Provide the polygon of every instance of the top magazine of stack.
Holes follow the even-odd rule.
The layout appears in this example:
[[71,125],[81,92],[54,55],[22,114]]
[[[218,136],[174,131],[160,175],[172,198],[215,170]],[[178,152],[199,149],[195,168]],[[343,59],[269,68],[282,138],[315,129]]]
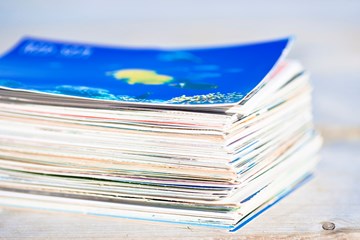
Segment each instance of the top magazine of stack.
[[25,37],[15,47],[0,57],[0,205],[74,212],[134,219],[213,227],[235,231],[307,180],[316,166],[321,139],[314,129],[311,110],[311,88],[306,71],[299,62],[285,58],[294,39],[287,38],[237,45],[214,47],[163,49],[157,48],[112,47]]

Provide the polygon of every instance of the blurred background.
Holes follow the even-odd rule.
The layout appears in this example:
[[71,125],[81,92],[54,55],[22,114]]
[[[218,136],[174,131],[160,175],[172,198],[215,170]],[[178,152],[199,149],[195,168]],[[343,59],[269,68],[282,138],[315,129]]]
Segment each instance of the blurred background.
[[107,0],[97,1],[85,0],[81,1],[75,0],[50,1],[36,0],[26,1],[13,0],[0,2],[0,52],[4,52],[21,37],[26,35],[73,41],[117,45],[146,46],[190,46],[239,43],[256,40],[263,40],[291,35],[296,35],[296,41],[289,57],[299,59],[311,73],[314,89],[314,111],[317,124],[328,138],[345,137],[359,138],[360,116],[360,35],[360,1],[339,0],[335,1],[312,1],[308,0],[294,1],[246,1],[224,0],[220,1],[202,0],[174,0],[170,1],[160,0],[153,1],[139,0],[124,1],[116,0]]
[[[360,1],[340,0],[263,1],[207,0],[131,0],[127,1],[115,0],[65,0],[57,1],[35,0],[2,0],[0,4],[0,52],[4,52],[23,36],[35,36],[63,40],[115,45],[176,47],[228,44],[270,39],[292,35],[296,35],[296,41],[290,54],[291,58],[299,59],[309,71],[314,88],[314,108],[315,122],[325,138],[325,145],[322,151],[322,157],[313,182],[283,201],[282,205],[274,208],[244,228],[240,234],[266,234],[270,232],[286,232],[290,231],[309,232],[323,231],[321,226],[324,221],[334,221],[340,234],[358,230],[360,225],[359,185],[360,151]],[[47,239],[58,236],[81,239],[105,239],[122,239],[137,236],[138,228],[123,222],[119,223],[106,218],[75,217],[58,214],[44,213],[0,208],[0,236],[8,239],[12,237],[31,236],[35,239]],[[173,240],[173,236],[208,237],[214,233],[193,232],[191,228],[174,231],[173,227],[159,229],[143,224],[141,228],[144,233]]]

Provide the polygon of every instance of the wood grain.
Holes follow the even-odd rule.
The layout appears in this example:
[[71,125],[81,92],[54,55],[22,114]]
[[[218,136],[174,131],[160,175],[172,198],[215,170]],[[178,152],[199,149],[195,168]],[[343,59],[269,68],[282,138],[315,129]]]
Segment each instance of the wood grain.
[[[360,239],[360,110],[358,106],[360,85],[360,1],[313,1],[309,0],[293,1],[263,1],[257,0],[244,2],[235,0],[221,1],[210,1],[179,0],[167,1],[155,0],[150,2],[142,0],[125,1],[115,0],[100,1],[78,0],[49,1],[35,0],[29,1],[14,0],[0,2],[0,52],[4,51],[25,34],[58,39],[103,43],[117,45],[185,46],[194,45],[231,43],[285,36],[291,34],[296,35],[297,39],[290,57],[300,59],[311,73],[314,87],[314,107],[315,121],[326,137],[326,144],[322,152],[322,158],[314,179],[247,225],[236,233],[228,233],[206,228],[197,228],[167,224],[159,224],[110,218],[9,208],[0,208],[0,239],[154,239],[347,239]],[[323,226],[331,223],[335,224],[335,230],[324,230]]]

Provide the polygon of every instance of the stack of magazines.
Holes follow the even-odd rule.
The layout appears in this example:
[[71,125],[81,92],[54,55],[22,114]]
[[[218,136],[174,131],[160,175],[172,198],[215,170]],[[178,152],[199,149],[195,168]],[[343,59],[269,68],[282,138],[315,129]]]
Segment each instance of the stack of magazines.
[[321,139],[314,130],[311,111],[311,89],[307,75],[300,63],[285,58],[292,42],[291,38],[229,46],[180,49],[119,48],[30,38],[25,38],[0,58],[0,205],[79,213],[219,228],[235,231],[309,179],[317,162]]

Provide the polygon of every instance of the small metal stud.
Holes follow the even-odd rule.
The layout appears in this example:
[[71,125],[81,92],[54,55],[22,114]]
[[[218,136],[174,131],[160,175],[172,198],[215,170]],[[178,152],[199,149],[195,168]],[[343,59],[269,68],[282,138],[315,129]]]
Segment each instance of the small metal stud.
[[323,229],[326,230],[334,230],[335,228],[335,224],[331,222],[324,222],[322,226]]

